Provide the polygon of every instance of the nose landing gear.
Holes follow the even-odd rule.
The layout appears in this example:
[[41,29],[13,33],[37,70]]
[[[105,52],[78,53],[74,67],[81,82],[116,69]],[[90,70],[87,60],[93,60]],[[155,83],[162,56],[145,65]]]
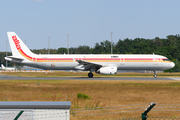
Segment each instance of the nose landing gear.
[[153,73],[154,71],[154,78],[157,78],[156,71],[154,69]]

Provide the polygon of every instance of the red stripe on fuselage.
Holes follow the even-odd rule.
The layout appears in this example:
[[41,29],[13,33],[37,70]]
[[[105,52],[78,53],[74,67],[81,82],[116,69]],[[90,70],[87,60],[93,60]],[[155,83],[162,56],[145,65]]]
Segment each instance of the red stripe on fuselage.
[[[130,60],[134,61],[137,60],[154,60],[154,58],[74,58],[76,60],[88,60],[86,61],[91,60],[97,60],[98,61],[109,60],[113,61],[112,60],[116,61],[117,60],[125,60],[123,61]],[[73,58],[36,58],[32,57],[28,55],[21,49],[19,49],[23,56],[32,61],[33,60],[38,60],[36,61],[41,60],[39,61],[45,60],[43,61],[50,60],[73,60]],[[162,60],[162,58],[156,58],[158,59],[155,58],[157,60]]]
[[[76,60],[96,60],[100,61],[105,60],[126,60],[124,61],[129,60],[154,60],[154,58],[74,58]],[[73,58],[36,58],[32,57],[28,55],[21,49],[20,50],[23,55],[24,56],[28,58],[28,59],[32,61],[33,60],[38,60],[36,61],[40,60],[42,61],[43,60],[73,60]],[[158,60],[163,60],[161,59],[155,59]]]

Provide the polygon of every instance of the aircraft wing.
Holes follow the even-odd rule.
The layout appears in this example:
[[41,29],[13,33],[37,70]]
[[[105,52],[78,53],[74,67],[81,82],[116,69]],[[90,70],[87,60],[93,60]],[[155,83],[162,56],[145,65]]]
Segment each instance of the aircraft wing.
[[84,61],[82,60],[76,60],[79,64],[83,65],[83,67],[87,70],[88,69],[92,69],[90,68],[94,69],[97,68],[101,68],[103,65],[97,63]]

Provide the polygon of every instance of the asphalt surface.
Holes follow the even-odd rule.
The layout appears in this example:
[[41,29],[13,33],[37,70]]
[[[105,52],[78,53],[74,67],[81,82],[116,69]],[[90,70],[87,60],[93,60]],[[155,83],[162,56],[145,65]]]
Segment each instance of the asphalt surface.
[[0,80],[142,80],[146,81],[153,80],[180,80],[180,77],[160,77],[154,78],[153,76],[151,77],[95,77],[91,78],[85,77],[26,77],[12,76],[4,75],[0,75]]

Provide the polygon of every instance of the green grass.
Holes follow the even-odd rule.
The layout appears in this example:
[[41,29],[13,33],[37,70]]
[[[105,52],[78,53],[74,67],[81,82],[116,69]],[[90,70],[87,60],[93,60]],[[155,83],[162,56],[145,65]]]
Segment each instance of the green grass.
[[91,97],[87,95],[82,93],[78,93],[77,96],[77,98],[81,99],[85,99],[83,100],[87,99],[91,99]]

